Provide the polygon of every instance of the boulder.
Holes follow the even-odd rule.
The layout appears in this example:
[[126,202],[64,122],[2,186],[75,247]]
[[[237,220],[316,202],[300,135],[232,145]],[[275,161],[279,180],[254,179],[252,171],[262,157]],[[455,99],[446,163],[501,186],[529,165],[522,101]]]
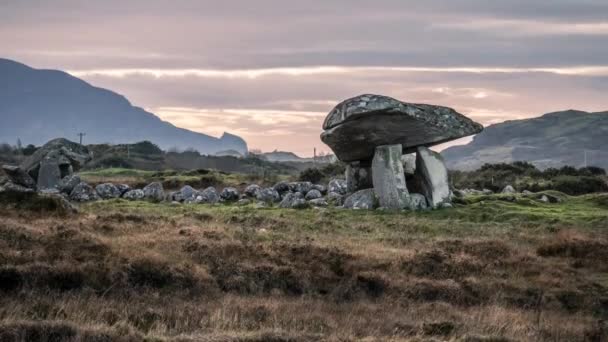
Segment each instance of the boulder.
[[409,154],[405,154],[401,156],[401,159],[405,175],[408,176],[413,176],[415,172],[416,166],[416,155],[415,153],[411,153]]
[[166,196],[165,200],[169,202],[176,202],[180,203],[184,201],[184,199],[181,192],[179,191],[174,191],[172,192],[171,192]]
[[69,195],[73,191],[74,187],[80,183],[81,183],[81,177],[75,174],[72,174],[67,176],[62,179],[58,187],[61,192]]
[[310,201],[311,200],[322,198],[322,195],[320,191],[315,189],[311,189],[305,196],[305,199]]
[[341,179],[333,179],[329,182],[328,187],[328,193],[335,193],[340,195],[344,195],[348,193],[348,189],[346,180]]
[[285,195],[279,205],[280,208],[285,208],[300,209],[307,208],[308,204],[301,193],[297,192],[295,193],[291,192],[286,194]]
[[15,184],[28,188],[32,189],[36,189],[36,183],[34,179],[26,172],[22,168],[18,166],[7,165],[3,165],[2,168],[4,172],[7,176],[9,181]]
[[516,193],[515,189],[510,185],[506,185],[508,186],[505,186],[501,192],[501,193],[506,194],[511,194]]
[[125,193],[126,193],[131,190],[130,186],[126,184],[117,184],[116,187],[119,190],[121,198]]
[[278,193],[282,195],[290,191],[290,188],[289,183],[283,181],[275,184],[273,187]]
[[180,189],[179,194],[181,201],[191,202],[194,201],[199,194],[199,192],[190,186],[186,185]]
[[142,200],[145,198],[145,194],[143,190],[139,189],[128,190],[124,195],[123,193],[123,198],[124,198],[128,200]]
[[313,184],[310,182],[304,181],[306,182],[295,182],[289,183],[289,185],[290,191],[295,192],[299,192],[303,194],[305,194],[309,192],[309,191],[313,189]]
[[259,185],[255,184],[251,184],[245,188],[244,193],[247,197],[256,198],[261,190],[261,188]]
[[316,207],[327,207],[328,205],[328,201],[323,198],[318,198],[316,199],[311,200],[308,202],[311,206]]
[[105,184],[101,184],[97,185],[95,189],[100,198],[104,199],[108,199],[117,198],[121,196],[120,190],[113,184],[111,183],[103,183]]
[[99,199],[97,192],[89,184],[82,182],[76,185],[69,196],[70,200],[77,202],[83,202],[94,201]]
[[220,195],[220,198],[225,201],[237,201],[239,198],[239,192],[236,188],[232,187],[228,187],[223,189]]
[[30,188],[25,187],[21,185],[13,183],[14,182],[9,181],[2,186],[3,188],[3,192],[24,193],[35,193],[35,190]]
[[372,160],[376,146],[401,144],[405,153],[413,153],[418,146],[431,146],[478,133],[482,131],[483,127],[461,114],[450,108],[446,107],[424,104],[405,103],[386,96],[367,94],[348,99],[337,105],[328,115],[323,124],[324,131],[321,135],[321,139],[333,150],[339,160],[346,162]]
[[416,191],[422,194],[426,197],[428,204],[431,208],[439,208],[444,203],[450,203],[451,192],[449,186],[447,169],[440,154],[436,152],[432,151],[425,147],[419,147],[417,150],[416,169],[413,183]]
[[164,200],[165,196],[164,190],[162,184],[159,182],[154,182],[147,185],[147,186],[143,188],[144,196],[145,199],[151,201],[156,202],[160,202]]
[[367,161],[365,162],[355,162],[349,163],[346,167],[345,175],[346,177],[347,192],[351,193],[355,192],[359,190],[371,188],[373,187],[372,173],[371,166],[371,162]]
[[356,192],[347,197],[344,202],[344,208],[351,209],[359,209],[372,210],[378,207],[378,204],[374,189],[364,189]]
[[373,186],[380,206],[389,209],[401,209],[409,207],[409,193],[406,185],[405,176],[401,159],[402,153],[402,149],[401,145],[391,145],[389,146],[381,146],[377,147],[372,163],[372,172]]
[[281,197],[278,191],[273,188],[264,188],[266,189],[259,190],[256,197],[258,201],[269,203],[274,203],[279,202],[281,201]]
[[32,155],[27,158],[21,165],[21,168],[27,172],[33,179],[39,180],[39,173],[43,162],[47,163],[46,170],[47,174],[43,176],[45,182],[52,182],[46,187],[52,187],[54,178],[46,178],[56,173],[55,165],[59,168],[59,180],[60,180],[76,171],[80,170],[87,162],[91,160],[91,155],[87,148],[77,143],[72,142],[66,139],[60,138],[50,141],[40,148]]
[[209,187],[200,192],[200,200],[197,196],[197,202],[214,204],[220,201],[220,197],[215,188],[213,187]]
[[333,204],[336,206],[342,206],[344,203],[344,195],[342,195],[336,192],[329,192],[327,196],[327,200],[328,202]]
[[322,194],[326,194],[327,192],[327,187],[323,185],[319,184],[314,184],[313,187],[313,189],[317,190]]

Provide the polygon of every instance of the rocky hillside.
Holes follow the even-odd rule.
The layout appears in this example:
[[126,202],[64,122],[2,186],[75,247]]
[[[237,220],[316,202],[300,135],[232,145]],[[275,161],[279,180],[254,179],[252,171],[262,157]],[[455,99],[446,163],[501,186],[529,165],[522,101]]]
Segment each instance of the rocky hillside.
[[150,139],[164,149],[177,148],[182,149],[193,148],[205,154],[212,154],[224,150],[235,150],[243,154],[247,154],[247,146],[244,140],[237,136],[226,133],[221,137],[217,138],[177,127],[138,107],[133,106],[125,97],[108,90],[95,87],[62,71],[52,70],[38,70],[7,59],[0,59],[0,142],[14,143],[19,139],[26,144],[40,145],[56,137],[64,137],[74,140],[79,132],[86,132],[86,143],[131,143]]
[[539,117],[530,119],[509,121],[487,127],[467,145],[451,147],[441,152],[449,169],[468,170],[477,169],[485,163],[497,163],[519,161],[527,161],[542,169],[567,165],[578,167],[589,165],[608,168],[608,112],[591,113],[573,110],[549,113]]

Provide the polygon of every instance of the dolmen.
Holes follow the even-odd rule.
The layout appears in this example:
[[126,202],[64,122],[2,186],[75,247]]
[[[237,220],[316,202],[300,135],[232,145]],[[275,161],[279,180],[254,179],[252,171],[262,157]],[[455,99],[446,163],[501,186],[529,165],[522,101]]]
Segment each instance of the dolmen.
[[[327,116],[323,124],[323,131],[321,138],[334,152],[337,158],[347,164],[346,176],[347,192],[356,195],[359,201],[349,201],[356,203],[361,202],[360,198],[369,198],[371,188],[378,206],[387,209],[417,209],[427,206],[433,208],[437,208],[450,206],[451,194],[448,181],[448,172],[440,155],[428,147],[479,133],[484,127],[450,108],[436,105],[406,103],[387,96],[365,94],[346,100],[337,105]],[[402,155],[416,153],[414,175],[406,182],[405,172],[402,161]]]

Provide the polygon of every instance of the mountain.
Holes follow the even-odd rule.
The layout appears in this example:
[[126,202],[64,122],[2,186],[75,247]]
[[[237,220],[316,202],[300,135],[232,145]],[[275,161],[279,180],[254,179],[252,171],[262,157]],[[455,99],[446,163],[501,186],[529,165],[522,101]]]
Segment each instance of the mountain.
[[608,168],[608,112],[600,112],[592,113],[575,110],[569,110],[550,113],[535,118],[520,120],[508,121],[486,127],[483,132],[475,136],[470,144],[448,148],[441,152],[449,169],[471,170],[478,168],[485,163],[494,163],[518,161],[528,161],[542,169],[567,165],[581,167],[587,165]]
[[80,132],[86,133],[85,139],[86,143],[132,143],[145,140],[152,141],[164,149],[176,148],[181,149],[193,148],[204,154],[211,154],[224,150],[235,150],[243,154],[247,154],[247,145],[243,138],[227,133],[218,138],[177,127],[138,107],[133,106],[125,97],[108,90],[95,87],[62,71],[52,70],[40,70],[6,59],[0,59],[0,137],[0,142],[14,143],[19,139],[25,144],[40,145],[54,138],[61,137],[76,140]]
[[317,156],[315,160],[315,158],[304,158],[299,156],[292,152],[280,151],[276,151],[263,153],[259,154],[259,157],[265,160],[272,162],[311,162],[326,163],[330,163],[335,161],[335,156],[331,155]]

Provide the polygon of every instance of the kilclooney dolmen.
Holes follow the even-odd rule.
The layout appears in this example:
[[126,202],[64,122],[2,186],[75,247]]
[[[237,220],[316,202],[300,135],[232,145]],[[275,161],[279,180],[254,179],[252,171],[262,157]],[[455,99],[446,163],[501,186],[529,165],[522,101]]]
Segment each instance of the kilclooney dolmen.
[[[362,95],[344,101],[336,106],[325,119],[321,138],[334,152],[338,159],[348,164],[346,174],[347,192],[352,194],[345,200],[345,207],[372,207],[377,206],[388,209],[411,209],[438,208],[451,206],[451,193],[448,181],[448,172],[440,155],[428,147],[482,132],[484,127],[450,108],[435,105],[406,103],[386,96],[374,95]],[[410,157],[415,152],[415,158]]]

